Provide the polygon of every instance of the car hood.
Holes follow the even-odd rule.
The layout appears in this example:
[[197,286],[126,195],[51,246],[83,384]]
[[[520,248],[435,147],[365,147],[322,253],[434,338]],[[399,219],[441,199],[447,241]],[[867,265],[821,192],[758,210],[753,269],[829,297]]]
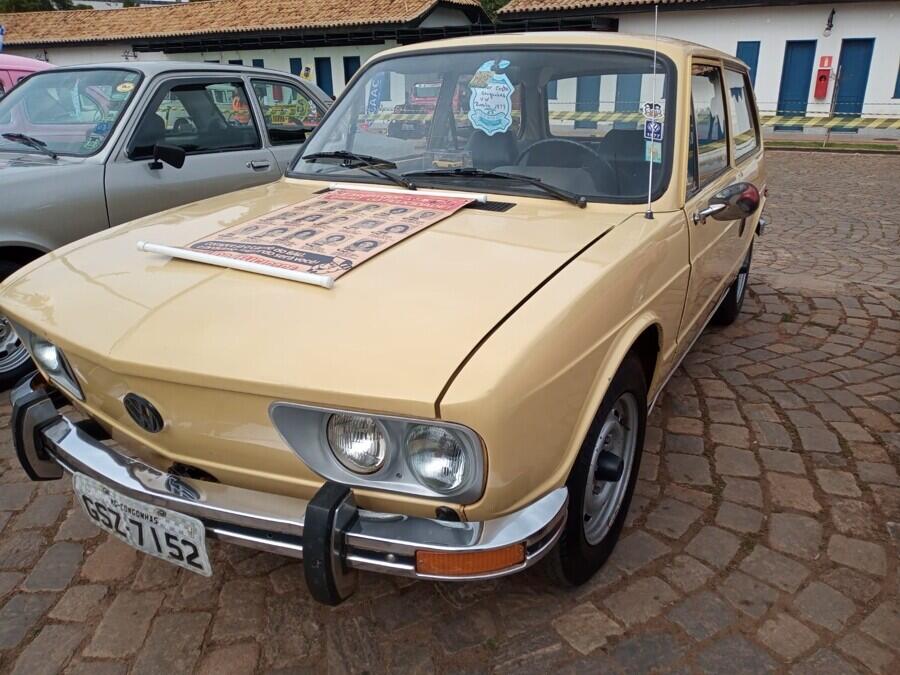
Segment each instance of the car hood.
[[490,201],[516,202],[508,212],[497,212],[468,208],[402,242],[338,279],[333,290],[137,251],[138,241],[178,246],[310,197],[323,183],[286,179],[279,182],[202,201],[108,230],[54,252],[10,279],[0,294],[2,310],[31,329],[60,344],[66,352],[117,373],[308,402],[426,416],[434,416],[434,402],[450,376],[493,327],[576,254],[629,215],[627,208],[577,208],[563,201],[497,196]]
[[0,185],[4,185],[18,177],[27,175],[31,177],[40,173],[47,173],[65,167],[80,164],[82,160],[74,160],[69,158],[61,157],[55,160],[48,156],[42,154],[22,152],[10,152],[6,146],[0,154],[0,176]]

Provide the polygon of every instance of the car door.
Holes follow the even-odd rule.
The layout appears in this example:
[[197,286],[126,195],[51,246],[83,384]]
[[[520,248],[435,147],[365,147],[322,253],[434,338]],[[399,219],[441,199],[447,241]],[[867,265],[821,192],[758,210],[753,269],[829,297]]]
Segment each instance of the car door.
[[731,151],[728,133],[728,116],[721,65],[713,62],[695,61],[692,68],[691,87],[691,128],[688,158],[688,183],[685,208],[689,230],[691,273],[680,335],[693,336],[706,322],[732,279],[732,273],[737,267],[743,233],[741,220],[722,221],[709,217],[704,218],[702,213],[717,192],[737,181],[736,174],[731,165]]
[[305,141],[306,134],[315,128],[326,111],[314,98],[299,85],[275,78],[254,78],[250,82],[262,116],[270,147],[283,173],[288,170],[299,149]]
[[[105,181],[110,224],[114,225],[190,202],[276,180],[282,174],[272,152],[266,147],[243,80],[236,76],[180,76],[167,79],[158,84],[155,91],[107,165]],[[176,145],[185,151],[186,159],[182,168],[178,169],[166,164],[160,165],[152,163],[154,145]]]

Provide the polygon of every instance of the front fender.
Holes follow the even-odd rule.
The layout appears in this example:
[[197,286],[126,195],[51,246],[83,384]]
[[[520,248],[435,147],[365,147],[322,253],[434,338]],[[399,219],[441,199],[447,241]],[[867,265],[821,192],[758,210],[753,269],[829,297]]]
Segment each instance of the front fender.
[[484,495],[477,503],[464,507],[469,520],[481,520],[518,510],[565,483],[584,438],[610,382],[629,349],[648,327],[657,326],[661,348],[659,364],[671,358],[684,304],[689,271],[687,234],[683,213],[677,212],[646,220],[641,215],[623,222],[558,274],[492,334],[464,366],[439,402],[440,417],[467,425],[481,434],[487,449],[487,479]]

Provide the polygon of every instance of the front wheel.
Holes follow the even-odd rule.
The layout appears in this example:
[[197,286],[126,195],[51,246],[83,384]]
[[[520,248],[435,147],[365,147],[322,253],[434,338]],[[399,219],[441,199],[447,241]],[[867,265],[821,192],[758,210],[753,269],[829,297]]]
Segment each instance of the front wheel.
[[556,547],[548,556],[548,571],[554,580],[565,585],[579,585],[587,581],[605,562],[611,553],[621,533],[635,487],[643,446],[647,412],[647,389],[643,368],[637,356],[633,353],[628,355],[613,379],[584,442],[567,481],[569,493],[568,516],[564,531]]
[[[0,314],[0,390],[9,389],[30,372],[35,369],[22,340],[18,337],[8,319]],[[0,261],[0,282],[17,270],[19,266],[14,263],[4,261]]]

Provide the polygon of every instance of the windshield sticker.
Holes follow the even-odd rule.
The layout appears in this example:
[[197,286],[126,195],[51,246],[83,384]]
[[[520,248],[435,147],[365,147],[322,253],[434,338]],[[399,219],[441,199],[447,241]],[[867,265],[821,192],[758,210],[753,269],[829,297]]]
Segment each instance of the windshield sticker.
[[104,139],[105,138],[92,132],[82,144],[81,148],[83,152],[91,153],[97,150],[103,143]]
[[643,117],[649,120],[663,120],[664,114],[662,104],[657,102],[646,102],[642,105],[641,110]]
[[662,143],[649,140],[645,142],[645,161],[660,164],[662,161]]
[[116,91],[123,94],[128,93],[134,90],[135,84],[131,82],[122,82],[116,87]]
[[108,121],[102,121],[97,123],[93,130],[95,134],[104,135],[108,134],[112,127],[112,122]]
[[443,197],[396,193],[369,192],[361,190],[334,190],[273,212],[255,220],[228,228],[190,244],[185,248],[222,258],[222,266],[229,266],[227,260],[240,260],[280,269],[328,276],[334,279],[410,236],[446,218],[470,202],[467,198]]
[[647,119],[644,123],[644,139],[647,141],[652,141],[661,142],[663,139],[663,122]]
[[503,70],[511,63],[507,60],[490,60],[481,65],[469,83],[471,91],[469,105],[468,118],[473,127],[489,136],[508,131],[512,124],[512,96],[514,87],[506,74],[499,73],[494,69]]

